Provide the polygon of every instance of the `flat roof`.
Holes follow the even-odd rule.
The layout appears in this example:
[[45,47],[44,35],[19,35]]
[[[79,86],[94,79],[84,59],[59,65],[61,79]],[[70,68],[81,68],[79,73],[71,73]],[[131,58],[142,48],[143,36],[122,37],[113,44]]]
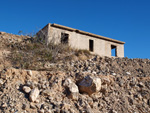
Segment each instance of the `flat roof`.
[[53,23],[53,24],[48,23],[51,25],[51,26],[63,29],[76,32],[82,34],[94,37],[101,39],[103,39],[109,41],[115,42],[121,44],[125,44],[125,42],[113,39],[99,35],[98,35],[91,33],[83,31],[76,29],[65,26]]

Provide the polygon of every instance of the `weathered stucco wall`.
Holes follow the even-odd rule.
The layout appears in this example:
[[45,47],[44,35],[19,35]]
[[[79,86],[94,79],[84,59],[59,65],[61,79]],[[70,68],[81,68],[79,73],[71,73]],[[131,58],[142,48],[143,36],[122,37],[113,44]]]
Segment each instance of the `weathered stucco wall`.
[[[100,38],[93,37],[83,34],[72,31],[67,30],[51,26],[51,24],[48,24],[46,28],[42,30],[47,31],[47,38],[46,36],[47,43],[53,42],[54,43],[60,43],[61,37],[61,33],[65,33],[69,34],[69,45],[74,48],[79,49],[84,49],[89,50],[89,40],[93,40],[94,42],[94,51],[91,53],[99,54],[97,55],[104,56],[111,56],[111,45],[112,45],[116,46],[117,54],[116,52],[118,58],[119,57],[124,57],[124,44],[121,44],[109,41],[102,39],[98,39]],[[48,29],[48,30],[44,30],[46,29]]]
[[124,57],[124,44],[120,44],[112,42],[106,41],[105,42],[105,55],[108,56],[112,56],[111,53],[111,45],[116,46],[117,54],[116,52],[117,55],[115,56],[120,57]]
[[37,33],[38,38],[40,38],[40,40],[45,40],[46,43],[48,43],[48,40],[47,40],[49,37],[48,33],[49,31],[48,32],[49,28],[48,29],[49,25],[48,23],[46,26]]

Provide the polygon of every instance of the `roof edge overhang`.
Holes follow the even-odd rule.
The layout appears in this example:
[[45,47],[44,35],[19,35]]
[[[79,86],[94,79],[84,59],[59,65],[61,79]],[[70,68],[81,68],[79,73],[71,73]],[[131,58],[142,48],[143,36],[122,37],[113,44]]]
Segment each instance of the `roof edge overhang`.
[[113,42],[121,44],[125,44],[125,42],[113,39],[99,35],[98,35],[91,33],[83,31],[76,29],[65,26],[53,23],[54,24],[50,24],[49,22],[50,26],[59,28],[67,30],[74,32],[75,32],[86,35],[90,36],[101,39]]

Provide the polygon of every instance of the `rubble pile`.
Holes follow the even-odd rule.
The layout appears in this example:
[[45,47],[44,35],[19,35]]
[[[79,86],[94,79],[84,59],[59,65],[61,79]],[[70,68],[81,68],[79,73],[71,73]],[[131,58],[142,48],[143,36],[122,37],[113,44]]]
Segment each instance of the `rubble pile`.
[[[3,113],[67,113],[129,113],[146,113],[150,112],[150,59],[139,59],[117,58],[113,57],[111,58],[107,57],[103,57],[95,55],[92,55],[90,59],[84,60],[69,60],[67,61],[63,60],[55,63],[47,62],[45,69],[40,71],[38,70],[18,69],[13,67],[1,68],[0,73],[0,112]],[[6,33],[2,33],[3,36]],[[2,62],[0,65],[3,65]]]
[[[108,112],[113,113],[134,112],[138,113],[150,111],[150,70],[149,72],[150,64],[150,60],[146,59],[133,59],[133,60],[125,58],[121,59],[122,60],[130,61],[130,65],[136,65],[128,68],[129,65],[124,65],[118,69],[117,66],[112,66],[114,61],[118,64],[122,64],[121,62],[126,63],[123,61],[117,62],[115,58],[105,58],[99,57],[99,60],[103,61],[103,62],[95,61],[95,58],[85,61],[78,61],[70,63],[70,69],[66,71],[66,67],[69,66],[67,63],[63,65],[64,71],[37,71],[16,69],[12,68],[1,71],[0,78],[0,106],[0,112],[26,112],[55,113],[59,112],[66,113],[102,113]],[[104,62],[110,66],[105,67]],[[108,63],[109,60],[112,60],[112,62]],[[83,62],[84,66],[80,66]],[[59,67],[61,65],[55,65]],[[95,71],[94,67],[97,67]],[[142,68],[146,66],[148,68]]]

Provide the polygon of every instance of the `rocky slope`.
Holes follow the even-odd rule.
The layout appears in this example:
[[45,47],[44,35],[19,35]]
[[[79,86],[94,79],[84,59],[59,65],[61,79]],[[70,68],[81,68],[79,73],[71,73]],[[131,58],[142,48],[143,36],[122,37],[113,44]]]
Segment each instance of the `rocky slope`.
[[[19,69],[13,68],[13,65],[5,60],[8,64],[7,66],[3,66],[3,62],[1,62],[0,83],[0,112],[5,113],[9,112],[16,113],[80,113],[146,113],[150,112],[150,59],[136,59],[99,57],[101,56],[91,55],[90,59],[78,60],[61,60],[55,63],[50,62],[46,62],[45,69],[40,71],[23,69]],[[2,58],[7,55],[11,52],[7,46],[4,50],[10,51],[0,56]],[[9,38],[10,34],[6,37]]]

